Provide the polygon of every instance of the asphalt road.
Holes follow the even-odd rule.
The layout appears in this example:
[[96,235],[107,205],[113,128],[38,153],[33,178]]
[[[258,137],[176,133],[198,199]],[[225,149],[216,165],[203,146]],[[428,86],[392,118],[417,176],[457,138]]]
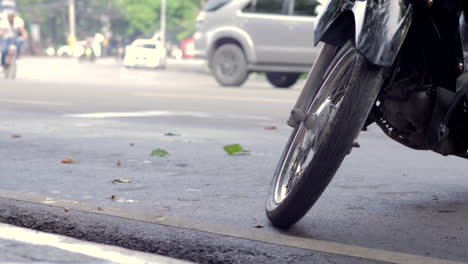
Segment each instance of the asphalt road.
[[34,263],[61,264],[68,263],[73,264],[82,263],[105,264],[114,264],[118,263],[123,264],[149,263],[164,264],[188,264],[192,263],[151,254],[134,251],[117,247],[83,241],[63,236],[51,234],[0,223],[0,230],[1,236],[0,241],[1,263],[21,263],[25,264]]
[[[95,241],[166,255],[202,263],[345,263],[443,263],[438,260],[468,261],[468,161],[408,149],[386,138],[377,128],[373,127],[359,138],[361,148],[353,150],[320,200],[302,221],[287,231],[276,230],[268,224],[264,214],[264,203],[269,182],[283,147],[291,131],[284,122],[300,91],[301,83],[289,90],[274,89],[260,76],[253,76],[242,88],[221,88],[206,71],[201,63],[173,62],[166,71],[127,70],[109,60],[95,64],[80,64],[71,60],[55,59],[24,59],[20,64],[18,81],[0,81],[0,220],[6,222]],[[240,144],[250,151],[250,155],[230,156],[223,152],[223,145]],[[151,157],[151,152],[159,147],[171,153],[168,157]],[[130,179],[129,183],[112,183],[117,179]],[[72,164],[61,163],[68,158],[75,160]],[[276,130],[264,129],[276,125]]]

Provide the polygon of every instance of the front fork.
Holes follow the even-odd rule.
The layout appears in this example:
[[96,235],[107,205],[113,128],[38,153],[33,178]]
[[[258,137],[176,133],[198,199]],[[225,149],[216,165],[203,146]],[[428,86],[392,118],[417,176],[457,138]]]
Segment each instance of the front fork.
[[318,92],[323,81],[323,77],[335,54],[338,47],[325,43],[320,52],[317,58],[310,71],[307,79],[303,89],[300,94],[287,122],[289,126],[294,128],[298,127],[301,123],[305,121],[307,117],[306,111],[310,104],[313,100]]
[[17,49],[16,45],[12,44],[10,44],[8,48],[7,58],[6,63],[7,61],[7,65],[11,65],[14,62],[17,55]]

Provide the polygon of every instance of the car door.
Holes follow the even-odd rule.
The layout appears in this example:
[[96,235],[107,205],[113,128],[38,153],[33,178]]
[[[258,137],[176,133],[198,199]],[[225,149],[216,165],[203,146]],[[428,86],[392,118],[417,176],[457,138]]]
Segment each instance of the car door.
[[314,47],[314,28],[317,15],[323,4],[323,0],[291,0],[289,13],[291,18],[288,24],[290,32],[291,40],[289,44],[290,49],[291,49],[289,54],[290,58],[299,64],[312,64],[317,56],[319,51],[319,47]]
[[289,18],[288,14],[289,6],[289,0],[252,0],[247,6],[240,11],[238,16],[239,22],[239,26],[249,35],[252,40],[252,44],[256,53],[257,64],[281,64],[288,63],[289,42],[290,32],[287,22]]

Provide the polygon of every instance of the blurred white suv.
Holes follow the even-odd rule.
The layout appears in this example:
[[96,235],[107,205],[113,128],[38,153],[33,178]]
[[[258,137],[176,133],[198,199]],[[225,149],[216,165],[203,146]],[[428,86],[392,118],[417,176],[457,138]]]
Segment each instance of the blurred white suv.
[[195,42],[196,56],[207,59],[210,68],[217,81],[224,86],[240,86],[245,82],[251,72],[265,72],[267,79],[277,88],[287,88],[296,83],[302,73],[308,72],[320,49],[314,46],[314,24],[318,10],[322,4],[323,0],[209,0],[197,20],[197,31],[195,35]]

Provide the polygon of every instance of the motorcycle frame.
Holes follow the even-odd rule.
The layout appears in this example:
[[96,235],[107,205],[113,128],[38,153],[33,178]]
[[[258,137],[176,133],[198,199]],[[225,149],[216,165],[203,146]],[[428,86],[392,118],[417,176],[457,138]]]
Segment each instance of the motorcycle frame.
[[358,51],[371,63],[378,66],[389,67],[393,65],[403,44],[412,23],[412,5],[405,0],[389,0],[385,1],[373,0],[330,0],[324,4],[324,11],[318,16],[315,28],[315,46],[321,41],[325,43],[309,74],[309,77],[291,113],[288,123],[291,127],[296,127],[306,119],[306,109],[322,83],[318,81],[323,76],[326,67],[333,57],[337,47],[349,39],[353,40]]

